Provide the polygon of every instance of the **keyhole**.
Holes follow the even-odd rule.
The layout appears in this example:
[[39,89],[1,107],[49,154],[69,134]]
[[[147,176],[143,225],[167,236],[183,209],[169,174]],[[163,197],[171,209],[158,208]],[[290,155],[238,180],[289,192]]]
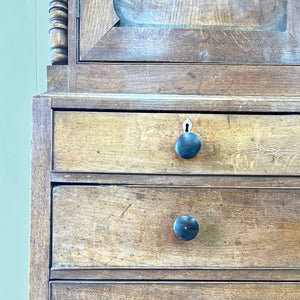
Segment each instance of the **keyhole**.
[[185,132],[189,132],[189,124],[187,123],[186,125]]

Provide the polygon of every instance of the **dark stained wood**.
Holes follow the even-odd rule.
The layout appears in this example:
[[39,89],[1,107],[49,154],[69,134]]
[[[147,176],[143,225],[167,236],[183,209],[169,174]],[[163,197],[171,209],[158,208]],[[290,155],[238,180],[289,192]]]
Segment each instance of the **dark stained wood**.
[[248,268],[244,269],[240,268],[228,268],[216,269],[194,268],[190,268],[161,268],[157,269],[153,268],[74,268],[52,268],[50,278],[53,280],[121,280],[205,280],[216,281],[220,280],[233,281],[239,281],[242,279],[246,281],[293,281],[300,280],[300,268],[291,268],[287,269],[281,268]]
[[267,188],[300,189],[300,177],[279,177],[257,176],[201,176],[197,175],[195,176],[191,175],[185,176],[168,175],[160,176],[155,175],[129,174],[109,174],[93,173],[67,172],[51,172],[51,182],[60,184],[63,183],[90,184],[108,184],[129,185],[156,186],[190,186],[208,188],[214,187],[215,188]]
[[52,282],[51,289],[52,300],[71,300],[87,299],[91,300],[106,299],[130,299],[134,300],[139,299],[185,299],[189,300],[202,299],[216,300],[217,299],[236,299],[240,300],[247,299],[254,299],[277,300],[281,299],[294,300],[298,300],[300,296],[300,285],[297,283],[255,283],[251,282],[245,283],[234,283],[224,282],[220,283],[194,282],[103,282]]
[[58,94],[52,94],[52,107],[55,109],[93,110],[137,111],[156,111],[189,112],[205,112],[209,111],[214,112],[268,112],[291,112],[295,113],[300,112],[300,97],[272,96],[227,96],[193,95],[167,95],[135,94],[100,94],[78,93],[60,93]]
[[29,289],[29,300],[44,299],[48,299],[48,288],[50,257],[50,231],[51,193],[50,180],[51,158],[51,130],[52,126],[51,109],[51,99],[48,97],[35,97],[33,100],[33,120],[32,143],[32,164],[31,173],[32,177],[31,196],[31,225],[30,248],[30,266]]
[[[300,167],[299,153],[300,143],[299,133],[300,129],[300,115],[293,114],[287,115],[248,115],[236,114],[151,113],[56,111],[54,115],[53,168],[58,171],[73,171],[115,173],[152,174],[188,174],[201,175],[205,174],[232,175],[299,175]],[[174,149],[177,140],[183,132],[182,124],[188,116],[193,124],[192,132],[200,137],[202,144],[201,149],[197,156],[184,160],[178,157]]]
[[212,62],[242,64],[300,64],[300,44],[287,32],[236,31],[230,30],[225,31],[211,30],[193,30],[169,29],[124,27],[114,27],[84,56],[81,55],[81,60],[96,61],[150,61],[183,62]]
[[51,56],[50,60],[53,65],[60,64],[68,64],[68,0],[50,0],[50,6],[49,10],[50,16],[50,23],[51,23],[49,31],[50,35],[50,44]]
[[188,28],[200,28],[207,27],[216,28],[259,30],[266,30],[281,31],[285,30],[286,14],[286,0],[249,0],[245,1],[229,0],[179,0],[181,1],[149,0],[140,1],[138,0],[114,0],[114,7],[116,12],[120,18],[122,26],[155,26],[171,28],[175,27]]
[[[276,267],[291,268],[299,267],[299,257],[300,227],[299,217],[300,209],[300,190],[254,189],[229,189],[174,188],[160,187],[154,188],[107,186],[58,186],[53,189],[53,234],[52,267],[151,267],[214,267],[220,268],[225,267]],[[188,242],[180,241],[173,232],[173,223],[181,215],[193,216],[199,222],[199,232],[196,238]]]
[[[158,94],[199,95],[266,96],[300,96],[300,68],[296,66],[251,66],[203,64],[101,64],[93,63],[95,64],[79,64],[76,69],[76,73],[71,76],[68,72],[68,67],[56,66],[48,67],[48,92],[65,92],[112,93],[135,94]],[[69,86],[69,81],[73,81],[73,90]]]

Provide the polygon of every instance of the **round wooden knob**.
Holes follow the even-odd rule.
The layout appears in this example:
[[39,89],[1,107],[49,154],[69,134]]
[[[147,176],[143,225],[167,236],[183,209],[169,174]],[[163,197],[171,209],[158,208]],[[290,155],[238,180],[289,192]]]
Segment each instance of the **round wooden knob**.
[[197,155],[201,147],[201,143],[200,139],[196,134],[189,132],[184,132],[178,139],[175,146],[175,150],[178,156],[184,159],[189,159]]
[[199,226],[197,222],[193,217],[187,216],[181,216],[174,221],[173,227],[175,234],[178,238],[182,240],[187,241],[194,239],[197,235],[199,230]]

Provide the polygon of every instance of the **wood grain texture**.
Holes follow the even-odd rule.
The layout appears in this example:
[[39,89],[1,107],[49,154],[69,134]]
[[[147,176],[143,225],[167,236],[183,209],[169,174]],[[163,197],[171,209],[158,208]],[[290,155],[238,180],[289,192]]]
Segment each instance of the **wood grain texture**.
[[265,66],[198,64],[111,64],[90,63],[92,64],[80,64],[76,65],[76,70],[71,74],[70,68],[63,66],[52,66],[48,67],[48,92],[105,93],[140,94],[162,94],[195,95],[258,96],[300,96],[300,68],[296,66]]
[[299,299],[300,295],[300,285],[296,283],[227,283],[213,283],[195,282],[191,283],[183,282],[137,282],[133,283],[127,282],[116,283],[110,282],[64,282],[60,283],[51,283],[51,290],[52,300],[70,299],[74,300],[85,299],[95,300],[102,299],[177,299],[185,299],[189,300],[200,299],[236,299],[240,300],[245,299],[262,299],[277,300],[281,299],[294,300]]
[[139,61],[194,62],[213,62],[233,64],[251,64],[255,63],[272,64],[300,64],[300,44],[287,32],[234,31],[234,30],[221,31],[213,30],[193,30],[169,29],[124,27],[115,27],[86,53],[86,55],[81,55],[81,60],[96,61]]
[[273,0],[250,0],[246,1],[228,0],[179,0],[175,1],[161,0],[147,0],[143,1],[135,0],[114,0],[114,7],[121,21],[121,26],[149,26],[191,28],[200,28],[204,27],[217,28],[259,30],[274,30],[281,31],[285,30],[286,20],[286,0],[279,1]]
[[68,0],[51,0],[50,3],[49,13],[50,15],[50,27],[49,31],[50,35],[50,44],[51,56],[50,60],[53,65],[67,64],[68,62]]
[[195,112],[242,112],[287,112],[300,113],[300,97],[282,96],[225,96],[203,95],[174,95],[128,94],[101,94],[79,93],[60,93],[58,94],[51,94],[52,100],[52,108],[57,109],[91,110],[112,111],[150,111]]
[[[258,174],[271,175],[292,175],[299,174],[300,166],[299,154],[300,142],[300,115],[244,115],[222,114],[174,114],[152,113],[126,113],[63,111],[56,111],[54,116],[54,139],[53,162],[54,170],[61,171],[80,171],[113,173],[174,174],[243,174],[254,175]],[[174,149],[176,141],[182,133],[182,124],[187,117],[191,118],[193,125],[192,132],[199,136],[202,142],[201,150],[197,156],[188,160],[180,159],[176,154]]]
[[288,15],[287,22],[287,32],[289,32],[296,40],[300,41],[300,17],[299,19],[300,13],[300,2],[297,0],[288,0],[287,3],[287,17]]
[[186,186],[203,187],[226,188],[271,188],[294,189],[300,189],[300,178],[296,176],[277,177],[261,176],[208,176],[190,175],[186,176],[168,175],[154,175],[132,174],[109,174],[93,173],[71,172],[51,172],[51,182],[61,184],[61,183],[94,184],[107,184],[130,185],[153,186],[168,186],[179,187]]
[[50,258],[50,231],[51,193],[50,180],[51,158],[51,132],[52,128],[51,107],[51,100],[47,97],[35,97],[33,100],[33,120],[32,143],[32,163],[31,174],[32,178],[31,193],[31,224],[30,247],[30,265],[29,288],[29,300],[44,299],[49,299],[49,291],[48,286]]
[[[176,188],[149,188],[106,186],[58,186],[53,189],[53,230],[52,267],[141,267],[145,266],[160,267],[271,267],[299,267],[300,259],[299,255],[300,229],[299,215],[300,211],[299,190],[271,190]],[[185,242],[178,239],[173,232],[173,222],[181,215],[193,216],[199,222],[199,234],[193,241]]]
[[300,268],[243,268],[192,268],[177,268],[173,267],[165,268],[140,268],[136,267],[132,268],[86,268],[82,267],[80,268],[52,268],[50,278],[53,280],[198,280],[221,281],[241,281],[241,279],[248,281],[295,281],[300,279]]
[[81,55],[85,55],[85,53],[95,45],[98,40],[102,38],[119,20],[119,19],[115,12],[113,4],[113,0],[80,0],[80,51]]

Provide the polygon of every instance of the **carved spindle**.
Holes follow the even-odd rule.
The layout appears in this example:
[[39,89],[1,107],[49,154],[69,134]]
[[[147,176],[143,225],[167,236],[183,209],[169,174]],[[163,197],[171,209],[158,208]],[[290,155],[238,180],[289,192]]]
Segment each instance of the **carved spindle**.
[[50,15],[50,27],[49,31],[50,37],[50,42],[51,56],[50,60],[52,65],[63,64],[68,64],[68,0],[50,0],[50,7],[49,11]]

